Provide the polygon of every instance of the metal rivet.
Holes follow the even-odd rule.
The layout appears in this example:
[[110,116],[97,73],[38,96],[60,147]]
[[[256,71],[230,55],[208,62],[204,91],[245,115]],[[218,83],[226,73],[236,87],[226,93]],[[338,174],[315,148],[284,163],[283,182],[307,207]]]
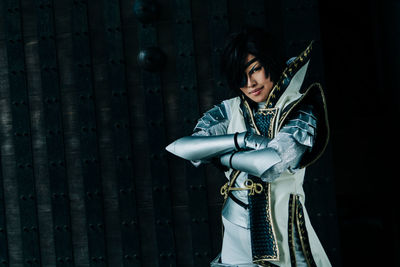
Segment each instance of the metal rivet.
[[166,58],[163,52],[157,47],[150,47],[144,49],[140,51],[137,57],[137,59],[139,66],[143,69],[147,71],[154,72],[160,71],[164,65],[165,63]]

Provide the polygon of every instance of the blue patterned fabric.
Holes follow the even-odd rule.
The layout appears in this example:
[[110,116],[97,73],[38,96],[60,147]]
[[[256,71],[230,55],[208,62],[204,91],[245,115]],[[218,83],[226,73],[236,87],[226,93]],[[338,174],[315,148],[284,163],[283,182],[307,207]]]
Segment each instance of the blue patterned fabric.
[[257,127],[260,131],[260,132],[263,136],[271,138],[270,134],[268,132],[270,125],[272,119],[274,115],[273,112],[257,112],[254,116],[255,122]]

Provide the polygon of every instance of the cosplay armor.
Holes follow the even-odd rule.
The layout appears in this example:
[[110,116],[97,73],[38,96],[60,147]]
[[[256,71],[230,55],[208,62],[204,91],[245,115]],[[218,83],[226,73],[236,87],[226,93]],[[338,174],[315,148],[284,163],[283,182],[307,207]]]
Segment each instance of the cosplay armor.
[[248,151],[238,152],[234,152],[222,155],[220,159],[222,165],[238,170],[243,171],[249,174],[259,177],[263,177],[265,172],[271,167],[282,160],[280,158],[274,149],[264,148],[264,149]]
[[224,173],[229,181],[220,189],[225,199],[222,211],[222,218],[225,229],[221,254],[212,262],[210,266],[331,266],[323,248],[311,224],[304,205],[305,196],[302,186],[306,167],[314,162],[326,148],[329,129],[327,123],[325,99],[320,84],[311,82],[308,73],[310,67],[312,43],[306,50],[288,64],[279,81],[275,84],[266,101],[258,108],[250,105],[247,99],[242,96],[226,100],[205,113],[196,126],[192,136],[179,139],[167,147],[168,151],[191,161],[196,166],[216,158],[223,165],[230,169]]
[[[281,161],[277,153],[273,149],[265,148],[257,150],[242,151],[238,153],[238,150],[253,147],[258,148],[265,147],[267,143],[263,137],[244,132],[239,134],[233,134],[213,136],[192,136],[180,138],[165,148],[170,152],[187,160],[207,160],[217,156],[221,156],[220,161],[222,165],[249,173],[257,176],[261,176],[273,165]],[[231,153],[225,153],[236,149],[238,149]],[[249,142],[247,142],[247,137],[249,137]],[[249,143],[249,147],[245,144]]]
[[245,148],[245,138],[246,134],[245,132],[238,134],[221,135],[205,137],[206,136],[190,136],[181,138],[177,140],[165,148],[170,152],[185,159],[190,160],[206,160],[233,150],[236,148],[238,150]]

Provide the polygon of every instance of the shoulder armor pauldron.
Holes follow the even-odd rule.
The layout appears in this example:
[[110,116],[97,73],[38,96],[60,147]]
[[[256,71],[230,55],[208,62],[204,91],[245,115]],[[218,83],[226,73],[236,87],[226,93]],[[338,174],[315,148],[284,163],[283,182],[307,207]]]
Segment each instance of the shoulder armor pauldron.
[[[216,105],[211,109],[204,113],[203,115],[198,121],[194,129],[194,132],[203,132],[203,134],[214,134],[212,135],[219,134],[223,134],[218,132],[219,131],[220,131],[219,127],[215,127],[220,124],[222,124],[220,123],[226,124],[227,120],[227,114],[226,109],[224,104],[222,103],[223,104]],[[224,125],[219,125],[222,126]]]
[[301,144],[309,147],[313,146],[316,134],[316,130],[317,120],[312,111],[312,107],[308,105],[298,110],[289,120],[283,127],[280,132],[284,133],[291,134],[295,140]]

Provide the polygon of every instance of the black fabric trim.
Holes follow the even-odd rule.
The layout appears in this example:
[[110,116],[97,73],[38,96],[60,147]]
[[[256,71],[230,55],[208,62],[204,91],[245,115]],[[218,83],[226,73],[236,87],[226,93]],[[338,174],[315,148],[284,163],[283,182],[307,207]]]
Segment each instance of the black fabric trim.
[[232,167],[232,160],[233,156],[239,151],[234,151],[231,155],[229,161],[229,166],[231,169],[235,169]]
[[297,231],[299,235],[303,249],[303,253],[306,259],[307,263],[309,267],[317,267],[312,255],[311,248],[306,227],[305,219],[302,205],[299,199],[299,196],[296,196],[296,221]]
[[237,131],[234,135],[234,142],[236,150],[241,150],[241,149],[238,143],[237,138],[237,137],[239,133]]
[[238,199],[233,195],[232,191],[229,191],[228,194],[229,197],[236,203],[242,207],[247,210],[248,208],[248,204],[246,204]]

